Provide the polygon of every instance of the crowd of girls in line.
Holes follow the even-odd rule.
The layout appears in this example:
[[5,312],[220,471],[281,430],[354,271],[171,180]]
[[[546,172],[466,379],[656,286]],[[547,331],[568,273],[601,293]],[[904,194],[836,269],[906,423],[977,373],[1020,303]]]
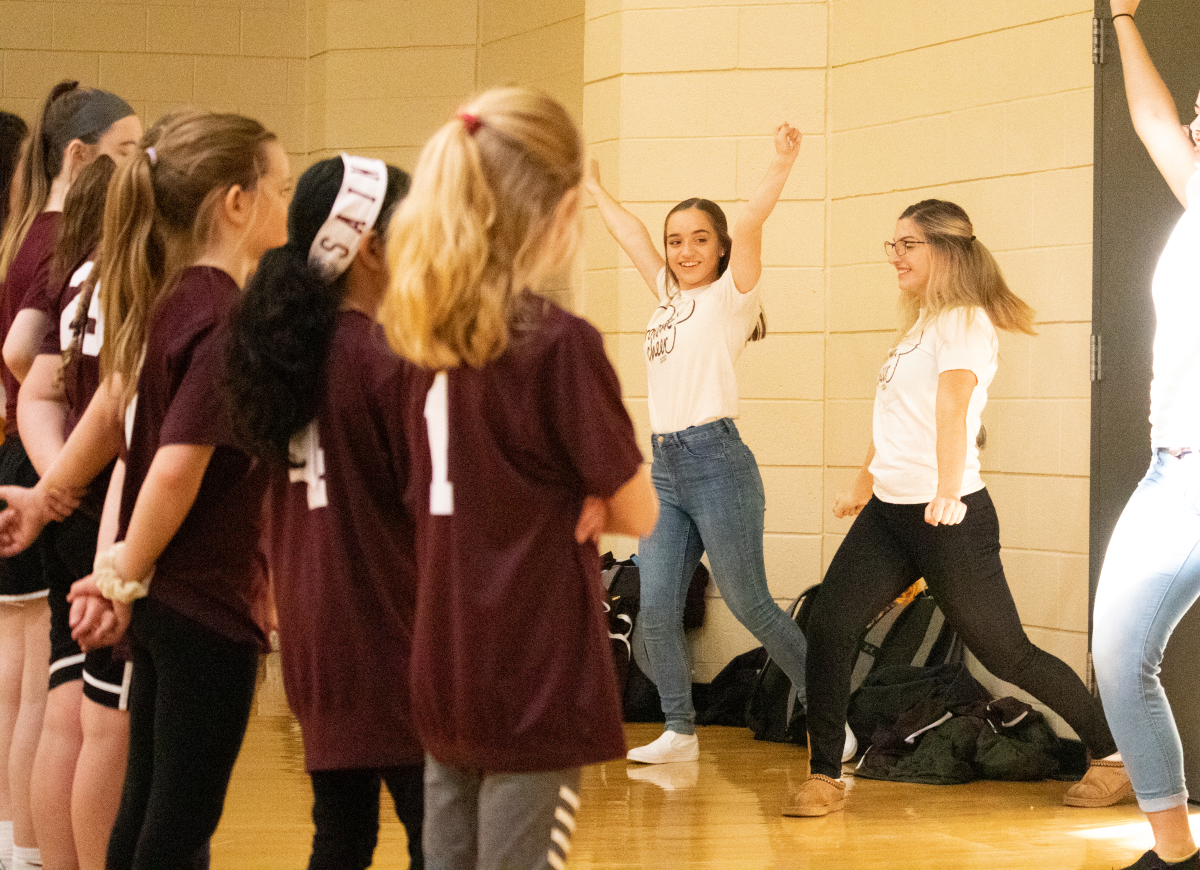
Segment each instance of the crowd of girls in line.
[[[1056,710],[1084,740],[1094,763],[1064,799],[1068,805],[1103,807],[1136,792],[1157,842],[1133,867],[1195,866],[1178,741],[1155,671],[1166,637],[1196,596],[1197,361],[1194,215],[1184,215],[1157,274],[1153,465],[1114,533],[1097,600],[1097,667],[1105,708],[1071,670],[1024,635],[1000,562],[998,520],[981,477],[976,435],[998,360],[997,329],[1032,333],[1033,312],[1012,292],[960,206],[928,199],[904,210],[885,249],[900,284],[901,329],[878,377],[870,449],[850,492],[836,497],[834,514],[855,519],[826,574],[808,643],[769,595],[763,558],[764,485],[738,429],[737,357],[767,332],[760,294],[762,232],[800,149],[799,131],[780,125],[768,171],[732,224],[711,200],[686,199],[666,215],[662,255],[644,225],[605,191],[564,108],[527,88],[489,90],[463,107],[427,143],[412,178],[380,161],[345,155],[312,165],[290,195],[289,161],[273,135],[252,119],[192,110],[163,118],[145,136],[128,105],[114,95],[66,83],[55,88],[30,132],[0,116],[6,141],[26,139],[0,244],[8,431],[0,455],[5,510],[0,535],[0,760],[0,859],[8,867],[203,867],[249,714],[268,610],[276,609],[288,699],[301,724],[314,795],[311,868],[368,866],[375,848],[382,783],[408,833],[411,867],[562,868],[568,860],[582,766],[626,754],[600,596],[596,540],[605,531],[641,536],[644,630],[667,725],[661,738],[627,753],[635,763],[689,762],[698,756],[681,610],[688,577],[706,550],[725,600],[807,696],[811,775],[782,802],[784,815],[818,816],[843,809],[846,698],[855,643],[871,616],[920,576],[981,664]],[[647,329],[652,465],[647,474],[598,332],[538,293],[563,281],[575,250],[584,188],[658,302]],[[1196,172],[1198,125],[1185,136],[1133,23],[1138,0],[1112,2],[1136,130],[1185,207]]]

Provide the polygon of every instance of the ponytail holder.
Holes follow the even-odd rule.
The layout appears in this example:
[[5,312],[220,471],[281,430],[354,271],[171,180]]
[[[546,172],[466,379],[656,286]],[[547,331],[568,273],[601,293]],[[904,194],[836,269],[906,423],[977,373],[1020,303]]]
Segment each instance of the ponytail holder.
[[972,235],[969,241],[973,242],[976,241],[976,236],[974,235]]
[[154,146],[148,146],[145,150],[150,166],[153,167],[157,165],[157,153]]
[[459,112],[457,116],[463,123],[467,133],[473,137],[483,125],[482,120],[477,116],[467,112]]

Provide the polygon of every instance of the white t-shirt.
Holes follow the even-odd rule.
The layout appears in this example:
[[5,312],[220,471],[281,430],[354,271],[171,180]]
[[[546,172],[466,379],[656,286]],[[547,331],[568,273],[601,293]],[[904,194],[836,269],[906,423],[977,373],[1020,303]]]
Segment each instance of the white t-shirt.
[[1190,177],[1187,186],[1188,209],[1180,219],[1162,253],[1153,279],[1152,292],[1157,321],[1153,349],[1153,373],[1150,414],[1152,447],[1183,448],[1200,448],[1200,170]]
[[938,484],[936,414],[936,398],[939,375],[945,370],[971,370],[978,379],[969,403],[967,414],[967,453],[960,497],[983,489],[977,440],[989,386],[998,368],[998,336],[983,308],[953,308],[928,321],[921,320],[890,353],[878,377],[873,419],[874,458],[869,469],[874,478],[874,494],[883,501],[898,504],[928,503],[936,496]]
[[668,295],[665,266],[657,276],[657,289],[660,302],[647,327],[644,348],[648,367],[649,409],[652,432],[661,434],[679,431],[726,417],[738,417],[738,391],[734,364],[741,354],[760,312],[759,288],[743,294],[736,289],[730,268],[709,286]]

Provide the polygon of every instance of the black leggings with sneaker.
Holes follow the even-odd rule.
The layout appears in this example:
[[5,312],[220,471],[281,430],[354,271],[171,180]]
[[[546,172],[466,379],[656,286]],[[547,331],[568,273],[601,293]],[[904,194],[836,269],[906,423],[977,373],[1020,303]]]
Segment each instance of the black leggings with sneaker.
[[422,843],[424,807],[424,763],[378,769],[351,769],[311,771],[314,795],[313,818],[315,828],[309,870],[364,870],[370,866],[378,839],[381,781],[389,789],[397,816],[405,826],[411,870],[421,870],[424,866]]
[[1001,565],[998,519],[987,489],[962,497],[968,509],[961,524],[932,526],[924,521],[925,504],[891,504],[873,497],[857,517],[827,571],[809,623],[807,671],[808,721],[812,773],[840,778],[850,679],[861,635],[871,618],[922,576],[943,613],[978,660],[992,675],[1014,684],[1051,708],[1074,729],[1096,759],[1117,752],[1100,704],[1068,665],[1032,644],[1022,626]]

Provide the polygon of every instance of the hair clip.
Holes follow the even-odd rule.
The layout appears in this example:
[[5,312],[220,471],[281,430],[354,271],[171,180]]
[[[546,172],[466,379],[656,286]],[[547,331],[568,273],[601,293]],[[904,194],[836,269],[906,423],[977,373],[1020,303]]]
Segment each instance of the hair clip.
[[148,146],[145,150],[150,166],[152,167],[156,166],[157,160],[157,153],[154,146]]
[[457,117],[463,122],[465,128],[469,135],[474,136],[483,124],[482,120],[476,115],[466,112],[459,112]]
[[973,242],[976,241],[976,236],[974,235],[972,235],[969,241]]

